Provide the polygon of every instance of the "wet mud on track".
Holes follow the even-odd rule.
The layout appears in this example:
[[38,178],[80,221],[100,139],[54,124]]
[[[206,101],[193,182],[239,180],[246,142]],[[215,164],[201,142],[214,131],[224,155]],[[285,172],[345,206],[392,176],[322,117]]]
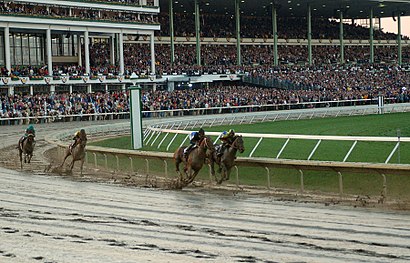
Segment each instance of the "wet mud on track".
[[276,201],[269,198],[252,197],[239,194],[233,195],[214,194],[196,189],[177,191],[125,187],[108,184],[73,181],[58,177],[36,175],[0,169],[0,240],[0,262],[106,262],[192,262],[212,260],[222,262],[410,262],[410,215],[405,212],[384,212],[346,207],[328,207],[318,204]]
[[[113,184],[110,173],[87,168],[83,178],[74,175],[63,177],[44,172],[50,162],[42,155],[51,149],[39,134],[32,165],[24,165],[23,171],[18,171],[17,150],[13,144],[21,133],[9,128],[7,141],[2,141],[4,148],[0,154],[0,174],[0,262],[203,262],[398,262],[410,262],[410,211],[388,211],[339,205],[329,206],[319,203],[296,201],[281,201],[272,197],[259,197],[236,191],[214,191],[201,187],[192,187],[180,191],[138,187],[139,183],[128,186]],[[44,130],[65,128],[57,124],[39,128]],[[102,180],[94,178],[97,173]]]

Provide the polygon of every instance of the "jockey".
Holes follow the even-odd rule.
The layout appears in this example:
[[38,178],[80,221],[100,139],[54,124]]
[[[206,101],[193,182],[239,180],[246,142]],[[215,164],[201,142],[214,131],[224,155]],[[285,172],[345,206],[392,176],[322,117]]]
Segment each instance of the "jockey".
[[73,140],[75,141],[70,145],[70,150],[74,149],[74,147],[78,144],[80,140],[84,141],[88,141],[87,140],[86,134],[84,129],[80,129],[82,130],[77,131],[72,139]]
[[32,134],[35,138],[35,130],[33,125],[29,125],[25,131],[24,138],[27,138],[29,134]]
[[203,139],[205,135],[205,131],[201,128],[200,129],[197,133],[196,131],[191,133],[189,136],[190,140],[190,144],[186,149],[185,147],[184,152],[183,154],[185,159],[187,159],[187,157],[190,151]]
[[217,156],[222,156],[223,153],[226,148],[230,147],[233,142],[235,139],[235,131],[232,129],[228,130],[230,131],[225,131],[221,134],[220,139],[222,143],[222,144],[219,148],[217,154]]
[[20,140],[20,144],[22,144],[29,135],[32,134],[35,138],[35,131],[34,126],[30,124],[27,128],[26,127],[25,133],[21,139]]

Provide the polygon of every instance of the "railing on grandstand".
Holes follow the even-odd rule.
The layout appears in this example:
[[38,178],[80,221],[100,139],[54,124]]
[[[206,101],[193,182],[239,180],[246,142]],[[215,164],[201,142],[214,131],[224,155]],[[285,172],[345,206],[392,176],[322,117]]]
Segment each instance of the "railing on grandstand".
[[[206,115],[227,114],[254,112],[263,112],[300,109],[327,108],[367,105],[375,105],[378,103],[377,99],[359,99],[355,100],[323,101],[296,103],[277,104],[257,105],[234,106],[226,107],[199,108],[185,109],[159,110],[149,111],[142,111],[143,118],[159,118]],[[0,116],[0,125],[20,125],[57,122],[84,121],[114,120],[117,119],[130,119],[130,112],[126,112],[101,113],[79,114],[64,115],[62,114],[53,114],[42,116],[36,116],[4,118]],[[385,98],[385,104],[393,104],[403,102],[396,98]]]

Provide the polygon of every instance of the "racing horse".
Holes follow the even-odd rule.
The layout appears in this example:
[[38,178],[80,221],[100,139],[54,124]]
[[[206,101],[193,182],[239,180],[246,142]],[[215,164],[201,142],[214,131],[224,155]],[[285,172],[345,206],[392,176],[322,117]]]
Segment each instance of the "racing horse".
[[20,159],[21,169],[23,169],[23,153],[24,155],[24,163],[30,163],[33,155],[34,145],[34,135],[32,134],[28,134],[27,138],[23,140],[24,139],[20,139],[18,148],[19,150],[19,155]]
[[[195,148],[191,150],[186,160],[183,156],[184,149],[187,147],[183,146],[178,148],[174,153],[173,157],[175,162],[176,171],[179,175],[179,179],[181,184],[187,185],[193,182],[195,178],[204,164],[207,156],[207,151],[210,151],[213,155],[215,148],[211,138],[206,135],[198,144]],[[184,179],[179,167],[182,162],[185,164],[184,171],[186,178]]]
[[[216,152],[209,156],[211,169],[211,173],[215,178],[218,184],[220,184],[224,181],[229,180],[230,173],[232,168],[235,164],[236,154],[238,150],[241,154],[245,150],[242,136],[236,136],[233,142],[230,146],[225,148],[222,156],[218,157]],[[215,163],[217,163],[219,167],[219,173],[221,174],[221,178],[218,180],[215,175],[215,171],[214,166]],[[221,147],[221,145],[218,146]]]
[[71,162],[69,166],[70,168],[70,172],[72,172],[74,165],[75,161],[80,161],[80,174],[82,177],[83,173],[83,167],[85,159],[85,149],[87,141],[88,140],[84,139],[78,138],[79,142],[77,144],[73,149],[69,145],[66,149],[66,151],[65,156],[62,163],[60,166],[62,168],[66,160],[69,156],[73,156]]

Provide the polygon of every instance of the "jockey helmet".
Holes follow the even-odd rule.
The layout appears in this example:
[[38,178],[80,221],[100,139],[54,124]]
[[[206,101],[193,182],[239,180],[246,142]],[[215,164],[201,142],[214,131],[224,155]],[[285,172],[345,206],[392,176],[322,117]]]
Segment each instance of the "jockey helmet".
[[199,135],[203,136],[205,133],[205,132],[201,127],[199,130]]
[[230,129],[228,133],[231,135],[234,135],[235,133],[236,132],[232,129]]
[[27,131],[29,131],[33,132],[34,130],[34,126],[33,125],[29,125],[27,129]]

